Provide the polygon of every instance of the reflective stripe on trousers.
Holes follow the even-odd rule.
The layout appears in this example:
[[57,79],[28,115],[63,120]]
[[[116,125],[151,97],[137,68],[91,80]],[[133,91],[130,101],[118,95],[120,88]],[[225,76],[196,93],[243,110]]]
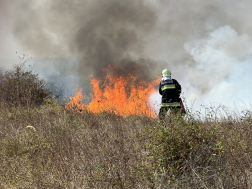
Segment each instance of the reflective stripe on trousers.
[[173,107],[180,106],[180,102],[174,102],[170,103],[161,103],[161,107]]

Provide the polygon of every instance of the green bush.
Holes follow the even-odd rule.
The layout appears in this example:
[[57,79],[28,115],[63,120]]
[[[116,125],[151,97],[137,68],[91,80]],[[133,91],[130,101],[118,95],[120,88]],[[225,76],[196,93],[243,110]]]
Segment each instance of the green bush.
[[156,174],[166,173],[167,178],[165,182],[169,182],[180,177],[184,174],[192,171],[191,166],[217,166],[217,164],[222,164],[224,160],[224,150],[222,144],[222,138],[217,125],[207,128],[205,123],[199,121],[193,122],[186,120],[179,116],[175,116],[170,119],[165,120],[163,124],[156,124],[156,126],[146,126],[144,131],[140,137],[141,141],[145,141],[148,156],[148,168],[153,178],[155,173]]

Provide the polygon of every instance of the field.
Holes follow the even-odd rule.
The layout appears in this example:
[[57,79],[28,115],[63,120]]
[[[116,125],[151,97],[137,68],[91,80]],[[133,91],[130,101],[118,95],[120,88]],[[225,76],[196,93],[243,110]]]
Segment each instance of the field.
[[[244,111],[238,116],[230,115],[219,119],[215,118],[215,108],[203,119],[199,119],[198,115],[189,113],[185,116],[172,115],[161,123],[157,119],[140,116],[130,116],[124,117],[116,115],[111,112],[92,113],[87,111],[77,112],[68,110],[52,98],[44,98],[44,94],[47,94],[43,84],[30,72],[21,71],[18,66],[15,71],[7,73],[2,77],[1,84],[0,133],[0,188],[116,188],[231,188],[251,188],[252,177],[251,160],[252,145],[251,141],[252,137],[252,116],[250,111]],[[15,82],[20,82],[17,86]]]

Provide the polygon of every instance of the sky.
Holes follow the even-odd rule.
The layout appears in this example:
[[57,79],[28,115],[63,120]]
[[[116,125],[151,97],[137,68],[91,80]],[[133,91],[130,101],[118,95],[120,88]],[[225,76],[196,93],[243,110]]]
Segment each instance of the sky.
[[[57,72],[61,82],[66,82],[70,92],[69,96],[75,83],[87,89],[88,94],[89,90],[87,78],[91,73],[96,77],[101,77],[103,68],[115,63],[117,75],[126,74],[132,70],[141,80],[150,81],[161,75],[161,71],[166,68],[170,69],[173,77],[181,84],[184,98],[187,105],[195,111],[201,110],[203,106],[227,106],[230,110],[241,109],[250,109],[252,91],[250,86],[252,66],[252,25],[251,18],[252,2],[248,0],[190,0],[183,0],[179,1],[173,0],[131,0],[127,1],[111,0],[73,0],[55,1],[43,0],[0,0],[0,65],[9,68],[24,54],[35,58],[28,63],[45,77],[53,75],[53,71]],[[157,110],[160,104],[160,97],[157,92],[151,99],[154,103]],[[68,72],[59,72],[59,68],[63,63]],[[133,70],[134,65],[139,65],[139,70]]]

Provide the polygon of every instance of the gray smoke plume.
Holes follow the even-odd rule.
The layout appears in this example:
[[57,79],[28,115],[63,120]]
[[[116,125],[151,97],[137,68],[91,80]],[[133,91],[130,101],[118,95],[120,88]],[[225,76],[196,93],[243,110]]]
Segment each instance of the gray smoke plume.
[[[23,47],[27,49],[27,54],[38,57],[72,57],[78,61],[69,62],[71,73],[79,78],[79,86],[86,86],[88,77],[91,73],[95,77],[102,77],[102,70],[112,63],[116,69],[115,73],[119,75],[131,72],[138,76],[140,80],[150,81],[159,76],[162,70],[167,67],[171,69],[173,77],[181,81],[183,89],[188,88],[193,85],[198,91],[193,94],[210,94],[214,88],[232,75],[234,67],[241,64],[243,60],[247,59],[251,53],[251,46],[252,24],[250,20],[252,4],[250,0],[242,0],[238,1],[230,0],[183,0],[179,1],[175,0],[166,1],[162,0],[75,0],[14,0],[10,1],[0,0],[2,6],[6,7],[4,10],[16,38]],[[196,95],[189,95],[188,99]]]
[[79,60],[78,65],[72,65],[78,67],[77,72],[80,78],[85,78],[91,74],[95,77],[102,77],[102,70],[111,64],[116,66],[117,70],[114,73],[123,74],[127,74],[134,69],[134,65],[138,65],[139,79],[144,80],[152,80],[154,75],[160,75],[160,68],[157,73],[156,60],[150,61],[149,57],[144,57],[143,54],[146,44],[146,40],[155,28],[158,18],[154,8],[151,4],[144,0],[136,1],[132,0],[128,1],[110,0],[105,1],[99,0],[94,1],[84,0],[64,1],[60,0],[52,1],[35,1],[20,0],[9,3],[9,8],[16,11],[13,20],[13,32],[21,44],[38,56],[74,56]]

